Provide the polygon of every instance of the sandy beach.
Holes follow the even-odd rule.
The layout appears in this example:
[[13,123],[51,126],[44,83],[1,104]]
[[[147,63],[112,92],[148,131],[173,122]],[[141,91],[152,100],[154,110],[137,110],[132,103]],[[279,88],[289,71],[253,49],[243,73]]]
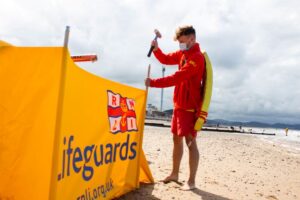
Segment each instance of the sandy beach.
[[[247,135],[231,133],[205,132],[198,134],[197,141],[200,154],[200,161],[196,181],[197,189],[190,191],[180,191],[180,184],[174,183],[165,184],[159,181],[169,175],[172,165],[171,154],[172,156],[172,135],[169,128],[165,128],[145,126],[144,139],[143,147],[151,170],[155,180],[155,184],[151,185],[142,185],[140,189],[131,192],[118,199],[182,199],[186,200],[195,199],[200,200],[255,199],[267,199],[271,200],[278,199],[286,200],[291,199],[300,199],[300,152],[292,151],[277,144],[267,142],[254,135]],[[188,148],[185,146],[183,159],[181,165],[179,181],[183,183],[187,180],[189,172],[188,167]]]

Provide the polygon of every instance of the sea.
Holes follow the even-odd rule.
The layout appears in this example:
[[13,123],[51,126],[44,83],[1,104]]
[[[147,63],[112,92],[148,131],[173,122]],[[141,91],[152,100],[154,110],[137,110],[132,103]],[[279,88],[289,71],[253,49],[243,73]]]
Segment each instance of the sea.
[[[266,142],[273,144],[279,145],[285,148],[289,151],[300,155],[300,130],[296,130],[290,129],[288,130],[288,134],[286,137],[285,129],[275,128],[267,128],[247,127],[242,127],[245,133],[246,132],[250,132],[250,130],[254,133],[270,133],[274,134],[275,132],[275,136],[271,135],[263,135],[253,134],[254,137],[257,137]],[[147,118],[146,122],[153,123],[159,123],[167,125],[170,125],[170,122],[164,120],[148,119]],[[240,128],[238,127],[234,127],[235,130],[240,130]],[[228,129],[231,127],[224,126],[225,130],[227,127]]]
[[287,136],[285,130],[285,129],[264,128],[256,128],[254,127],[250,128],[246,128],[246,127],[243,129],[252,129],[252,132],[261,133],[275,133],[275,136],[267,135],[257,135],[255,136],[269,143],[271,143],[279,145],[294,153],[300,154],[300,130],[293,130],[289,129],[288,132]]

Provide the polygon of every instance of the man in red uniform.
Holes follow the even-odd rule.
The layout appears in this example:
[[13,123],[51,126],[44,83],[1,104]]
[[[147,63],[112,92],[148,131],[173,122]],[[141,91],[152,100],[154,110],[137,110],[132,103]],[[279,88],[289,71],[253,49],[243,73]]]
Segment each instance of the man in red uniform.
[[202,99],[201,94],[201,88],[202,80],[205,68],[205,59],[200,50],[200,46],[196,41],[196,36],[195,29],[191,26],[178,27],[174,40],[179,42],[180,50],[165,55],[158,46],[157,40],[151,43],[155,47],[153,51],[155,56],[162,64],[169,65],[177,65],[179,66],[178,70],[172,75],[162,78],[155,79],[147,78],[145,81],[146,86],[161,88],[175,86],[174,94],[173,98],[174,108],[172,120],[171,130],[173,134],[173,168],[171,174],[162,181],[165,183],[172,181],[178,181],[179,170],[183,152],[183,139],[184,137],[189,150],[189,159],[190,175],[188,181],[182,188],[184,190],[190,190],[195,188],[195,178],[198,166],[199,158],[199,152],[197,147],[196,138],[197,132],[194,128]]

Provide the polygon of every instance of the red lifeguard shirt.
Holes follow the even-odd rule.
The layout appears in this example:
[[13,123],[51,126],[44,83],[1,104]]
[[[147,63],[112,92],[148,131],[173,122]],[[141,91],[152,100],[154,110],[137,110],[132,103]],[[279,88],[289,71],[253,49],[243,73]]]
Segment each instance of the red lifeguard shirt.
[[205,68],[205,59],[203,55],[200,50],[200,46],[197,42],[188,50],[182,51],[180,50],[173,53],[168,54],[164,54],[160,48],[153,52],[156,57],[162,64],[169,65],[178,65],[178,70],[172,75],[161,78],[155,79],[151,79],[150,86],[160,88],[175,86],[173,100],[175,109],[178,108],[187,109],[185,110],[193,109],[198,111],[199,107],[202,101],[201,92],[202,94],[201,87],[202,81]]

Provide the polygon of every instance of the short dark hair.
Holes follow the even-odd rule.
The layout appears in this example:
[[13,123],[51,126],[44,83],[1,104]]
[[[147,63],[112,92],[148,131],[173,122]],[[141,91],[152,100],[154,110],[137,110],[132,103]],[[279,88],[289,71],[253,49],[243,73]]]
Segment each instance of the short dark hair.
[[192,27],[194,26],[180,26],[182,27],[178,27],[175,34],[174,39],[176,42],[181,36],[192,35],[190,34],[195,35],[196,33],[196,32],[194,28]]

